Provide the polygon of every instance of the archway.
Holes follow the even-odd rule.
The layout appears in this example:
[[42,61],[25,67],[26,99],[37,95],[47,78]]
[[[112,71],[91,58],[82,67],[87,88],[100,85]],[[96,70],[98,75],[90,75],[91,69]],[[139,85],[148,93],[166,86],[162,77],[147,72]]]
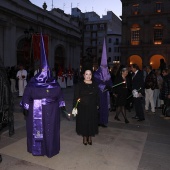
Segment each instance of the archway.
[[54,66],[54,67],[57,71],[59,67],[63,68],[64,70],[65,64],[65,51],[63,46],[58,46],[55,51]]
[[136,55],[133,55],[129,57],[129,61],[127,62],[131,65],[132,64],[137,64],[141,70],[142,68],[142,60],[140,56]]
[[33,63],[32,54],[31,45],[31,41],[24,38],[22,39],[18,42],[17,49],[17,64],[21,64],[25,66],[25,68],[29,68],[32,64]]
[[161,55],[157,54],[155,55],[153,55],[150,59],[150,65],[151,65],[153,69],[158,69],[160,65],[160,59],[164,59],[165,63],[166,62],[165,58]]

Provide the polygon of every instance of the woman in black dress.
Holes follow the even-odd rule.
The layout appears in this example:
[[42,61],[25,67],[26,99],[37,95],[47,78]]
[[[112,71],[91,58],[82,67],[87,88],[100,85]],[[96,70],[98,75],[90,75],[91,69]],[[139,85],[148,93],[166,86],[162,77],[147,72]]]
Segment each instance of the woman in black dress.
[[120,112],[121,112],[125,120],[125,123],[129,123],[129,122],[126,116],[126,112],[125,108],[126,104],[128,91],[130,88],[130,82],[127,76],[128,74],[128,69],[124,67],[125,68],[121,68],[119,73],[121,74],[117,74],[115,81],[115,85],[123,82],[126,82],[114,88],[114,94],[116,97],[116,104],[117,108],[116,109],[116,113],[115,120],[120,121],[119,116]]
[[92,74],[91,70],[85,70],[84,75],[84,80],[76,85],[74,93],[73,107],[75,107],[77,101],[80,97],[80,101],[77,108],[78,112],[78,113],[76,116],[76,131],[78,135],[82,135],[83,137],[83,144],[85,145],[90,144],[88,145],[92,145],[92,136],[95,136],[95,134],[98,134],[98,110],[97,110],[99,105],[98,88],[97,84],[95,84],[92,80]]

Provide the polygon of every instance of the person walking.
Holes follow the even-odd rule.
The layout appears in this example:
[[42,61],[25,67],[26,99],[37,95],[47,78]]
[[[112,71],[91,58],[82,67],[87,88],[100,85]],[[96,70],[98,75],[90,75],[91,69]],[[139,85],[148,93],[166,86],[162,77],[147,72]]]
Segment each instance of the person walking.
[[106,48],[105,39],[104,39],[102,55],[100,66],[94,73],[94,79],[95,81],[98,85],[99,89],[100,103],[99,107],[100,107],[99,111],[100,115],[99,120],[99,126],[106,127],[107,127],[108,121],[109,112],[110,96],[109,92],[113,83],[112,84],[111,76],[108,69],[107,62],[107,57]]
[[97,84],[93,81],[92,80],[92,71],[89,69],[85,69],[83,74],[84,80],[76,85],[74,93],[73,106],[74,107],[75,107],[77,100],[80,99],[80,103],[78,105],[78,113],[76,117],[76,130],[77,134],[83,136],[83,144],[85,145],[90,144],[88,145],[92,145],[92,137],[98,134],[98,113],[99,103],[98,88]]
[[118,86],[113,89],[114,93],[114,94],[116,97],[116,111],[115,120],[120,121],[119,116],[120,112],[121,112],[124,118],[125,122],[125,123],[129,123],[129,122],[126,116],[126,108],[125,108],[127,100],[128,89],[131,89],[130,84],[130,82],[127,76],[128,74],[128,69],[125,67],[121,67],[120,73],[116,78],[114,83],[116,84],[114,85],[124,82],[124,83]]
[[132,64],[131,67],[132,73],[133,71],[132,80],[132,89],[134,105],[135,110],[136,114],[133,118],[132,116],[133,119],[138,119],[138,121],[143,121],[145,120],[143,104],[144,102],[143,103],[144,93],[144,81],[143,74],[141,70],[139,70],[139,68],[137,64]]
[[42,34],[40,38],[41,60],[41,71],[32,77],[25,89],[24,94],[22,98],[21,105],[24,109],[26,122],[27,138],[27,151],[35,156],[43,156],[45,155],[50,158],[59,153],[60,149],[60,108],[65,112],[65,103],[62,92],[61,88],[55,78],[53,78],[49,67],[47,62],[45,50],[44,45],[43,37]]
[[9,72],[10,81],[11,85],[11,92],[13,93],[17,92],[16,87],[16,75],[15,66],[11,67],[11,68]]
[[157,80],[157,84],[155,89],[154,90],[153,98],[154,98],[155,109],[161,109],[161,103],[160,94],[160,90],[162,87],[163,79],[161,75],[161,70],[159,69],[158,68],[155,72]]
[[16,77],[18,78],[18,83],[19,93],[19,97],[22,97],[24,92],[25,87],[27,84],[27,80],[26,82],[27,76],[27,72],[24,68],[23,65],[20,65],[20,69],[17,73]]
[[156,74],[152,71],[152,67],[150,65],[146,66],[147,75],[145,81],[145,109],[147,113],[149,110],[149,104],[151,104],[151,111],[154,115],[155,113],[155,109],[154,98],[153,94],[154,96],[154,91],[157,85],[157,79]]

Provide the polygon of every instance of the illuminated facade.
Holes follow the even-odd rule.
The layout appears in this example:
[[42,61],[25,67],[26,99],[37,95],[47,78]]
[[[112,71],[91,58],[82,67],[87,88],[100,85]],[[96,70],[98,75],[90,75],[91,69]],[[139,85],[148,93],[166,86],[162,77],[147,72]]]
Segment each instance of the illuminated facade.
[[160,60],[162,57],[166,62],[168,66],[170,63],[170,6],[170,0],[158,0],[160,1],[154,0],[121,0],[122,4],[122,36],[121,55],[122,63],[130,65],[128,64],[137,63],[141,69],[143,65],[151,64],[154,69],[159,68]]

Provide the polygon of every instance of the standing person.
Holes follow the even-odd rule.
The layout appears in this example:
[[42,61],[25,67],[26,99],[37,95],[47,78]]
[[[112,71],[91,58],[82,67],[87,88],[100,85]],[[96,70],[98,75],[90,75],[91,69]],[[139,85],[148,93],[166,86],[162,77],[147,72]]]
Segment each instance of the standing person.
[[[111,90],[112,83],[111,78],[111,76],[108,69],[107,63],[107,59],[106,48],[105,39],[104,39],[102,55],[100,67],[98,68],[94,74],[94,79],[98,85],[99,89],[100,103],[99,107],[100,107],[99,111],[100,115],[99,118],[99,125],[103,127],[107,127],[108,122],[109,110],[109,106],[110,100],[109,102],[110,97],[109,92]],[[106,89],[110,90],[104,92],[105,88]]]
[[160,64],[159,69],[161,70],[161,74],[163,70],[166,69],[166,64],[164,59],[162,59],[164,58],[160,59]]
[[84,79],[83,81],[77,84],[75,89],[74,94],[73,106],[75,106],[78,99],[80,98],[80,102],[78,105],[78,113],[76,117],[76,131],[78,135],[82,135],[83,137],[83,144],[87,146],[87,142],[90,145],[92,145],[92,136],[96,136],[94,135],[98,134],[98,110],[99,104],[98,88],[97,84],[93,81],[92,80],[92,71],[88,69],[86,70],[85,70],[83,75]]
[[24,68],[23,65],[20,65],[20,70],[18,71],[16,76],[18,79],[19,94],[19,97],[22,97],[24,92],[24,89],[27,84],[27,80],[26,82],[27,76],[27,72]]
[[118,86],[113,89],[114,93],[116,97],[116,113],[115,120],[120,121],[119,116],[120,112],[121,112],[124,118],[125,122],[125,123],[129,123],[129,122],[126,116],[126,108],[125,108],[127,100],[128,90],[129,89],[131,89],[130,84],[130,82],[127,76],[128,74],[128,69],[126,67],[122,67],[120,71],[120,73],[116,78],[114,83],[117,84],[124,82],[125,82],[125,83]]
[[138,121],[143,121],[145,120],[143,104],[144,88],[144,82],[143,73],[139,68],[137,64],[132,64],[131,67],[132,73],[133,71],[132,82],[132,92],[133,92],[137,91],[137,95],[133,95],[134,104],[136,115],[133,117],[131,118],[136,119],[138,119]]
[[15,66],[11,67],[11,68],[9,72],[9,74],[11,85],[11,92],[13,93],[17,92],[16,87],[16,77]]
[[[14,133],[14,123],[13,106],[13,99],[12,94],[10,88],[10,84],[8,78],[7,73],[2,63],[3,63],[0,57],[0,131],[1,131],[4,125],[8,125],[9,131],[9,136],[12,136]],[[0,154],[0,162],[2,162],[2,158]]]
[[69,87],[73,86],[73,81],[74,73],[72,69],[71,68],[70,66],[69,69],[67,71],[67,87]]
[[154,96],[153,94],[154,98],[153,96],[154,100],[155,108],[158,109],[162,108],[160,107],[161,105],[160,92],[161,86],[162,88],[163,79],[161,75],[161,70],[159,69],[158,68],[155,72],[157,80],[157,84],[155,89],[154,90]]
[[145,109],[147,113],[149,109],[149,104],[151,104],[151,111],[154,115],[155,111],[154,96],[153,97],[154,93],[154,91],[157,85],[157,78],[155,74],[152,70],[152,68],[150,65],[146,66],[146,69],[147,75],[145,79]]
[[31,153],[35,156],[45,155],[49,158],[59,153],[60,149],[60,108],[65,109],[65,104],[62,93],[61,89],[55,78],[53,78],[49,67],[47,61],[44,46],[43,36],[41,35],[40,39],[41,49],[41,71],[38,73],[31,79],[26,87],[21,103],[21,106],[25,109],[26,115],[26,119],[27,141],[27,151]]

